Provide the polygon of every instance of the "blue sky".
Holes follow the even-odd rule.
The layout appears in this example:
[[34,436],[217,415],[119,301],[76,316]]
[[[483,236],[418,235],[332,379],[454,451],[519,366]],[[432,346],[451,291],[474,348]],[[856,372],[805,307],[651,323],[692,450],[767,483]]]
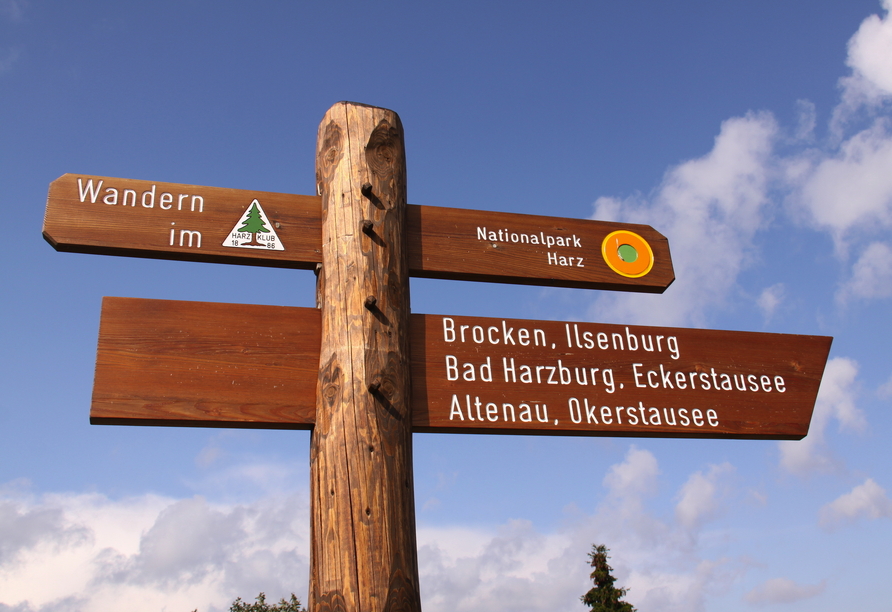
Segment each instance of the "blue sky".
[[311,272],[56,253],[40,236],[47,186],[67,172],[290,193],[312,194],[316,130],[324,112],[341,99],[395,109],[405,126],[409,201],[416,204],[649,223],[670,238],[677,280],[662,296],[440,281],[411,281],[413,312],[529,319],[600,321],[828,335],[835,338],[809,436],[801,442],[415,435],[414,463],[422,601],[425,611],[582,611],[578,598],[590,587],[586,555],[593,542],[610,546],[616,576],[640,611],[889,610],[888,544],[892,539],[890,300],[892,293],[892,6],[890,0],[623,3],[614,1],[546,3],[91,1],[0,0],[0,206],[4,230],[0,420],[0,612],[224,610],[236,596],[307,594],[309,433],[89,426],[88,415],[101,296],[311,306],[314,300]]

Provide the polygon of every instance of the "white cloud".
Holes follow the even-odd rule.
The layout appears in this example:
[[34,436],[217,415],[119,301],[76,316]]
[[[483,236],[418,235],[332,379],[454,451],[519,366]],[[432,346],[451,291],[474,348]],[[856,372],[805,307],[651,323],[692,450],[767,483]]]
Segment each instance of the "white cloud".
[[892,518],[892,503],[884,489],[869,477],[865,482],[821,508],[819,515],[821,525],[828,528],[834,528],[844,523],[853,522],[860,518],[874,519],[883,518]]
[[298,496],[269,498],[247,505],[215,506],[200,498],[176,500],[149,495],[115,501],[99,494],[49,494],[36,499],[15,490],[3,490],[0,495],[0,533],[4,544],[0,567],[0,605],[25,612],[59,609],[77,609],[83,612],[98,612],[118,608],[123,600],[133,612],[167,609],[225,610],[237,595],[250,600],[262,589],[275,599],[293,590],[296,578],[305,590],[308,571],[306,530],[309,524],[306,500]]
[[115,579],[143,584],[149,583],[170,584],[192,584],[202,582],[212,570],[225,562],[233,545],[244,540],[247,534],[241,526],[244,519],[242,508],[225,513],[211,508],[203,498],[193,498],[178,501],[165,508],[158,516],[155,522],[141,538],[139,554],[131,557],[109,562],[108,567]]
[[843,102],[836,110],[833,121],[834,130],[838,131],[849,115],[863,105],[877,105],[892,96],[892,22],[889,18],[889,12],[892,7],[892,0],[882,0],[881,4],[886,12],[884,16],[872,15],[865,19],[848,43],[847,65],[851,68],[852,74],[839,80],[843,91]]
[[757,304],[766,320],[770,320],[773,316],[785,297],[785,285],[782,283],[777,283],[769,287],[765,288],[757,299]]
[[865,417],[855,404],[858,364],[853,360],[841,357],[834,357],[827,362],[821,383],[808,434],[803,440],[779,442],[780,464],[788,472],[799,475],[807,475],[814,472],[825,471],[834,467],[834,460],[826,444],[825,431],[831,419],[838,421],[842,429],[861,431],[866,425]]
[[541,534],[525,521],[513,521],[494,532],[486,530],[420,528],[419,533],[419,558],[424,609],[428,612],[492,612],[522,609],[529,612],[579,609],[579,598],[591,585],[586,557],[592,544],[603,543],[611,549],[611,563],[618,586],[631,588],[625,599],[640,609],[652,612],[696,612],[705,609],[709,596],[724,593],[746,569],[744,561],[726,558],[705,559],[699,545],[701,529],[720,511],[721,479],[734,469],[727,463],[694,473],[679,491],[676,519],[663,520],[646,508],[645,500],[656,492],[660,470],[654,454],[631,445],[623,461],[610,467],[603,480],[606,496],[592,515],[574,514],[556,533]]
[[775,578],[766,581],[745,595],[745,602],[758,605],[771,604],[781,604],[792,603],[817,596],[825,590],[826,582],[815,585],[801,585],[787,578]]
[[632,498],[636,499],[643,495],[649,495],[655,492],[659,469],[656,458],[648,451],[639,449],[632,444],[623,463],[612,466],[604,479],[603,484],[614,497],[628,499]]
[[849,53],[847,63],[853,70],[862,75],[887,95],[892,95],[892,31],[892,22],[890,22],[888,13],[892,7],[892,0],[883,0],[882,5],[887,14],[883,17],[873,15],[864,20],[856,33],[849,42]]
[[[796,220],[832,235],[838,256],[843,259],[869,236],[892,229],[892,123],[884,116],[829,151],[812,149],[786,157],[778,157],[774,151],[779,131],[771,113],[750,114],[725,121],[710,153],[669,170],[652,197],[615,198],[601,197],[595,202],[593,218],[651,225],[668,237],[677,281],[662,295],[646,295],[615,292],[598,296],[587,315],[593,320],[666,325],[706,325],[709,313],[726,306],[729,298],[735,294],[740,274],[761,257],[755,238],[780,211],[778,187],[790,194],[788,211]],[[874,242],[863,252],[853,267],[851,280],[843,282],[842,298],[871,298],[892,296],[892,253],[883,242]],[[784,297],[784,286],[779,283],[763,291],[756,304],[769,320]],[[811,116],[803,111],[798,136],[805,139],[812,129]]]
[[[845,260],[852,248],[865,243],[879,232],[888,232],[892,225],[892,135],[888,116],[875,116],[876,111],[892,100],[892,21],[889,14],[892,0],[882,0],[883,14],[867,17],[849,41],[847,61],[851,74],[839,80],[842,91],[841,103],[834,110],[829,127],[839,147],[826,151],[811,150],[787,160],[788,178],[792,192],[792,200],[813,225],[830,233],[834,240],[838,255]],[[841,305],[854,298],[868,299],[889,297],[892,293],[892,254],[883,242],[873,242],[862,252],[837,297]],[[845,126],[862,110],[870,110],[870,125],[846,139]]]
[[817,112],[814,103],[808,100],[801,99],[796,101],[797,125],[794,135],[794,140],[807,142],[814,140],[814,133],[817,123]]
[[0,567],[16,565],[25,552],[38,546],[48,544],[63,546],[89,537],[89,532],[65,523],[63,514],[59,508],[46,507],[20,510],[18,506],[10,501],[1,501],[0,506]]
[[286,494],[304,482],[309,471],[309,466],[306,461],[282,462],[250,457],[218,466],[222,458],[228,458],[225,452],[212,445],[201,450],[196,457],[196,464],[204,468],[214,466],[214,469],[203,471],[202,478],[188,482],[192,489],[215,499],[226,500],[234,503],[239,501]]
[[726,475],[734,471],[733,466],[727,463],[719,465],[712,465],[706,473],[699,471],[691,475],[680,491],[675,509],[675,514],[677,522],[684,527],[692,531],[700,526],[705,522],[718,516],[723,509],[721,503],[725,488],[721,480]]
[[[780,202],[787,193],[789,205],[786,210],[794,221],[832,235],[838,256],[845,261],[850,251],[892,228],[892,123],[887,116],[877,116],[878,103],[892,101],[892,21],[886,11],[892,6],[892,0],[883,0],[884,15],[867,17],[850,41],[847,61],[852,74],[841,80],[842,97],[830,125],[837,138],[831,142],[782,156],[776,150],[781,134],[771,113],[751,113],[724,121],[710,153],[670,169],[652,196],[623,198],[601,197],[595,203],[592,218],[649,224],[669,238],[677,281],[662,296],[614,293],[598,296],[586,315],[593,320],[627,323],[705,326],[711,313],[725,307],[737,290],[738,276],[752,263],[761,259],[754,237],[781,211]],[[868,293],[864,278],[887,277],[887,268],[867,258],[877,253],[877,246],[863,252],[852,271],[852,280],[843,282],[844,299],[890,297],[889,282]],[[814,141],[816,115],[813,103],[801,100],[797,102],[799,120],[790,143],[800,147]],[[845,137],[845,123],[866,104],[874,112],[866,128]],[[762,294],[756,304],[769,319],[782,296],[777,287]]]
[[578,605],[578,598],[586,588],[585,553],[580,551],[580,543],[571,541],[567,533],[547,534],[537,533],[528,521],[512,521],[498,529],[496,533],[463,529],[418,529],[419,568],[423,606],[426,611],[439,612],[517,610],[535,610],[570,609]]
[[720,479],[734,470],[728,463],[691,474],[676,496],[675,520],[662,519],[645,508],[645,497],[654,494],[659,467],[652,453],[631,446],[624,462],[612,467],[604,481],[609,494],[585,527],[586,532],[611,534],[609,545],[617,554],[611,563],[617,570],[618,585],[631,588],[627,599],[640,609],[664,612],[705,610],[708,596],[725,592],[745,570],[742,560],[721,557],[716,559],[704,558],[700,543],[705,525],[719,514],[724,486]]
[[837,294],[837,300],[845,304],[853,298],[868,299],[886,298],[892,296],[892,249],[884,242],[874,242],[867,247],[853,266],[851,278],[841,287]]
[[[263,497],[247,503],[222,505],[197,497],[177,500],[151,495],[115,500],[96,494],[56,494],[35,498],[15,489],[0,490],[0,541],[5,556],[0,561],[0,612],[48,612],[66,609],[95,612],[118,608],[123,600],[131,612],[199,609],[203,612],[223,612],[237,595],[250,600],[262,589],[275,600],[296,588],[302,600],[306,592],[309,517],[304,493]],[[605,543],[612,551],[611,564],[619,585],[632,588],[627,599],[643,610],[664,612],[704,610],[710,595],[725,593],[746,568],[741,560],[707,557],[701,550],[701,532],[720,508],[721,478],[733,469],[728,465],[710,466],[693,474],[678,491],[677,517],[660,518],[644,503],[656,493],[661,469],[653,453],[631,445],[624,459],[604,472],[602,501],[592,513],[572,512],[555,532],[542,532],[525,520],[513,520],[492,529],[454,526],[418,527],[419,568],[424,609],[428,612],[474,612],[575,610],[581,606],[579,598],[591,585],[587,555],[593,543]],[[18,539],[6,537],[17,530]]]
[[879,117],[870,127],[859,132],[841,144],[834,154],[816,154],[813,150],[790,162],[790,167],[796,169],[789,176],[795,191],[793,201],[804,210],[814,225],[829,232],[834,238],[839,254],[845,255],[853,237],[892,226],[892,173],[888,172],[892,164],[892,136],[889,132],[889,121]]
[[209,468],[220,459],[224,456],[224,451],[218,446],[211,445],[203,448],[195,458],[196,465],[197,465],[203,468]]
[[778,131],[773,115],[767,113],[752,113],[724,121],[711,152],[700,158],[688,161],[670,170],[651,200],[631,199],[622,202],[613,198],[598,198],[592,218],[651,224],[669,239],[677,281],[663,294],[658,296],[615,293],[601,296],[589,314],[597,320],[674,325],[687,324],[704,325],[710,310],[723,304],[733,289],[739,274],[753,258],[753,236],[765,223],[772,148]]

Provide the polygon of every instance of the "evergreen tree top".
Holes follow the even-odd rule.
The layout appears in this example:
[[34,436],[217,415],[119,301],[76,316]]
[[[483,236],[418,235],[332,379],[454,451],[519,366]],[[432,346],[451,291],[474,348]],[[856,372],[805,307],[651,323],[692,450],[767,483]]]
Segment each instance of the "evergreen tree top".
[[595,586],[581,597],[581,601],[594,612],[636,612],[635,608],[629,603],[622,601],[622,597],[628,592],[628,588],[618,588],[614,586],[615,580],[611,573],[613,569],[607,562],[609,550],[603,545],[593,545],[592,550],[589,554],[591,565],[594,569],[590,576]]

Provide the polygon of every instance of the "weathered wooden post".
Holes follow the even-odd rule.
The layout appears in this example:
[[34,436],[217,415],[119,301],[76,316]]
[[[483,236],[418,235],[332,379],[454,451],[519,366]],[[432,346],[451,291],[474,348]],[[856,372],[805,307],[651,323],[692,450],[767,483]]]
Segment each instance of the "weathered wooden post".
[[420,610],[414,516],[410,404],[408,267],[405,245],[406,173],[402,125],[396,112],[342,101],[328,110],[319,128],[316,164],[317,189],[322,198],[322,261],[316,297],[322,313],[322,335],[316,417],[311,446],[311,566],[309,605],[314,612],[333,610],[373,612]]

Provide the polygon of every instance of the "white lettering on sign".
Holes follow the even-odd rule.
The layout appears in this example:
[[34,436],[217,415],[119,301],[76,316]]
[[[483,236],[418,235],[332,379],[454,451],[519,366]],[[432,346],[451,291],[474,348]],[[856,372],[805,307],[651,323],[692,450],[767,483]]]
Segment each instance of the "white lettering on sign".
[[191,212],[203,212],[204,199],[201,195],[177,193],[175,200],[174,194],[167,192],[157,193],[157,186],[153,183],[150,189],[145,190],[138,194],[136,190],[111,186],[105,186],[104,180],[99,180],[95,183],[91,177],[85,184],[79,176],[78,181],[78,195],[81,203],[96,203],[99,198],[102,203],[113,206],[120,204],[124,207],[137,207],[138,203],[140,207],[150,209],[155,208],[156,203],[159,209],[168,210],[174,209],[174,202],[178,211],[187,210]]
[[[520,422],[531,423],[535,421],[543,423],[549,423],[547,405],[534,402],[520,402],[516,404],[504,402],[499,403],[482,401],[479,396],[474,396],[473,401],[470,394],[464,395],[464,404],[456,393],[452,395],[450,414],[450,420],[468,421],[509,422]],[[559,424],[556,419],[553,424]]]
[[508,327],[505,321],[501,321],[501,326],[489,326],[485,329],[478,325],[463,325],[456,327],[455,321],[449,317],[443,317],[444,341],[448,343],[457,342],[461,343],[472,342],[476,344],[510,345],[533,346],[546,346],[545,332],[540,329],[534,329],[531,336],[529,329]]
[[582,386],[597,386],[599,377],[607,393],[613,393],[616,389],[612,368],[602,368],[586,366],[566,367],[560,358],[554,365],[537,365],[515,364],[515,357],[502,357],[504,382],[511,383],[565,385],[576,384]]
[[[486,226],[476,226],[476,236],[478,240],[492,243],[494,247],[499,243],[524,244],[543,247],[550,249],[555,247],[576,248],[582,248],[581,238],[573,234],[565,236],[546,234],[544,232],[532,233],[517,232],[509,230],[508,228],[498,229],[487,228]],[[565,255],[548,250],[546,254],[547,265],[584,268],[585,266],[583,257]]]
[[[180,229],[179,232],[179,246],[182,247],[184,246],[193,247],[193,238],[195,241],[195,248],[201,248],[201,239],[202,237],[200,232],[192,230]],[[175,239],[177,234],[175,228],[171,228],[170,233],[170,246],[176,246],[176,242]],[[171,225],[175,225],[175,223],[171,223]]]
[[585,267],[583,261],[583,257],[573,257],[561,256],[556,253],[548,252],[547,255],[549,265],[555,265],[567,267]]
[[680,356],[678,341],[675,336],[670,336],[647,334],[634,334],[630,332],[629,327],[625,327],[625,333],[610,332],[609,336],[606,332],[579,331],[579,324],[572,324],[565,324],[567,347],[591,350],[596,349],[605,350],[638,351],[639,347],[646,352],[663,352],[665,348],[672,358],[677,360]]
[[762,374],[745,374],[716,372],[715,368],[710,368],[709,371],[673,372],[660,363],[658,370],[642,370],[643,364],[633,362],[632,367],[635,386],[640,388],[685,389],[710,391],[711,390],[761,392],[770,392],[775,391],[783,394],[786,390],[786,383],[782,376],[773,376]]
[[581,403],[576,397],[571,397],[568,402],[569,417],[574,424],[613,425],[627,425],[636,426],[640,425],[682,427],[719,427],[718,411],[711,409],[704,410],[697,408],[692,409],[671,407],[667,408],[646,407],[643,401],[639,401],[637,406],[611,406],[592,404],[584,397]]
[[[590,403],[588,398],[569,397],[566,416],[574,424],[617,426],[654,426],[710,428],[718,427],[720,423],[717,411],[713,409],[662,407],[647,407],[642,400],[635,406],[613,406]],[[489,423],[549,423],[557,427],[563,415],[553,412],[553,420],[549,418],[547,404],[528,400],[512,401],[481,399],[480,395],[463,394],[451,394],[449,421]]]
[[[632,326],[542,322],[545,329],[517,325],[533,323],[493,319],[487,320],[442,316],[442,341],[444,348],[439,367],[452,397],[448,412],[450,421],[493,423],[548,423],[557,427],[561,421],[580,425],[687,428],[720,428],[720,414],[725,398],[773,394],[779,399],[789,390],[786,377],[757,362],[739,368],[734,361],[711,364],[687,353],[672,329],[637,328]],[[645,402],[677,402],[683,405],[648,406]],[[662,400],[647,399],[657,390]],[[693,407],[683,404],[702,402],[707,406]],[[564,334],[557,332],[563,324]],[[564,335],[565,343],[556,336]],[[689,347],[688,353],[699,350]]]
[[489,242],[517,243],[522,244],[540,245],[550,248],[556,246],[563,247],[582,248],[581,239],[574,234],[570,236],[559,236],[547,235],[543,232],[527,234],[528,233],[514,232],[504,229],[493,230],[478,226],[477,228],[477,239]]
[[446,355],[446,364],[447,380],[453,381],[461,379],[471,382],[478,380],[485,382],[492,382],[492,370],[490,357],[487,357],[485,362],[477,366],[472,363],[462,363],[460,366],[456,357],[451,355]]

